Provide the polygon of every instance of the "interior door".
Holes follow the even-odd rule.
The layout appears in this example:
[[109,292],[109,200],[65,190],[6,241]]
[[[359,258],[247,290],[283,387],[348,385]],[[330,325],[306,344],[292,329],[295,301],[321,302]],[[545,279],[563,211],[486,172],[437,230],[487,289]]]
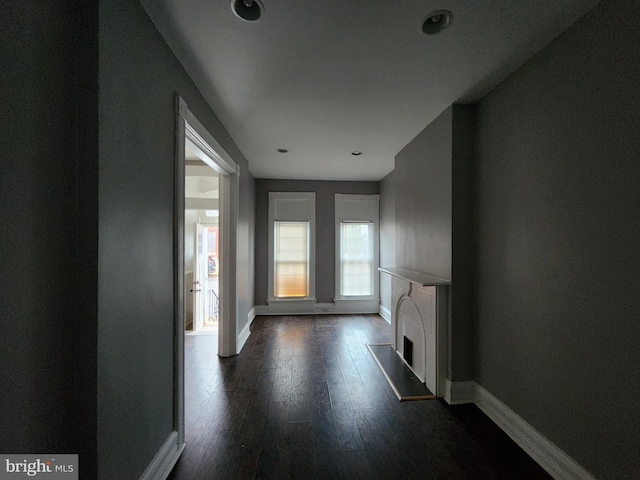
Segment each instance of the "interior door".
[[193,283],[191,291],[193,295],[194,329],[197,331],[202,329],[204,323],[205,313],[205,294],[204,290],[206,285],[207,265],[206,238],[204,226],[198,223],[196,227],[194,257],[193,273],[194,271]]

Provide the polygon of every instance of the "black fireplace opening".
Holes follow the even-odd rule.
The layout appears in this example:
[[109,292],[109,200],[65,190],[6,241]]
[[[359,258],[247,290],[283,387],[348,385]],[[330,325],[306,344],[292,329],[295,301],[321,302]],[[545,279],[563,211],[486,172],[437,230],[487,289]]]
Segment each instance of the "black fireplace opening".
[[409,366],[413,366],[413,342],[405,336],[403,336],[403,356],[405,360]]

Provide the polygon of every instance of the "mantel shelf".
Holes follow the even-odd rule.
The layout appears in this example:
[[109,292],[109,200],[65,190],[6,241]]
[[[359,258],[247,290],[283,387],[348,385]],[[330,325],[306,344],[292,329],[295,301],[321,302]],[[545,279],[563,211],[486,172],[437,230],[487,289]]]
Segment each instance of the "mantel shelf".
[[439,277],[412,271],[407,269],[396,267],[389,267],[387,268],[379,268],[380,271],[402,279],[406,281],[424,286],[442,286],[451,285],[451,281]]

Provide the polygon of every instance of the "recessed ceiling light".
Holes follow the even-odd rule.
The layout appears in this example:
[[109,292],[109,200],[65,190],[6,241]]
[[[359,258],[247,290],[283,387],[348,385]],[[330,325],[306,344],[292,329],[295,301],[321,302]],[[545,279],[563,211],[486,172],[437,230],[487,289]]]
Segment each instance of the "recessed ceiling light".
[[363,152],[361,151],[354,151],[351,153],[353,156],[357,156],[362,155]]
[[236,16],[241,19],[250,22],[256,21],[260,18],[264,8],[261,2],[257,0],[231,0],[231,9]]
[[436,34],[447,28],[451,24],[453,17],[452,13],[447,10],[438,10],[432,12],[427,16],[422,25],[422,30],[425,34],[430,35]]
[[278,147],[277,152],[282,153],[288,153],[288,149],[283,148],[279,148]]

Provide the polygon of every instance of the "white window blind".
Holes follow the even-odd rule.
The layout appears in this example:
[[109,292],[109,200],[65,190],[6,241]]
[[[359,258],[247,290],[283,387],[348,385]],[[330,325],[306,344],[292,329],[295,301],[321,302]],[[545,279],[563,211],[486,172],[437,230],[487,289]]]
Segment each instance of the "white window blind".
[[374,270],[374,225],[370,223],[358,222],[350,223],[342,222],[340,236],[340,296],[369,296],[373,295],[374,280],[373,276]]
[[309,296],[309,222],[291,222],[275,221],[274,226],[274,297],[279,298],[297,298]]

